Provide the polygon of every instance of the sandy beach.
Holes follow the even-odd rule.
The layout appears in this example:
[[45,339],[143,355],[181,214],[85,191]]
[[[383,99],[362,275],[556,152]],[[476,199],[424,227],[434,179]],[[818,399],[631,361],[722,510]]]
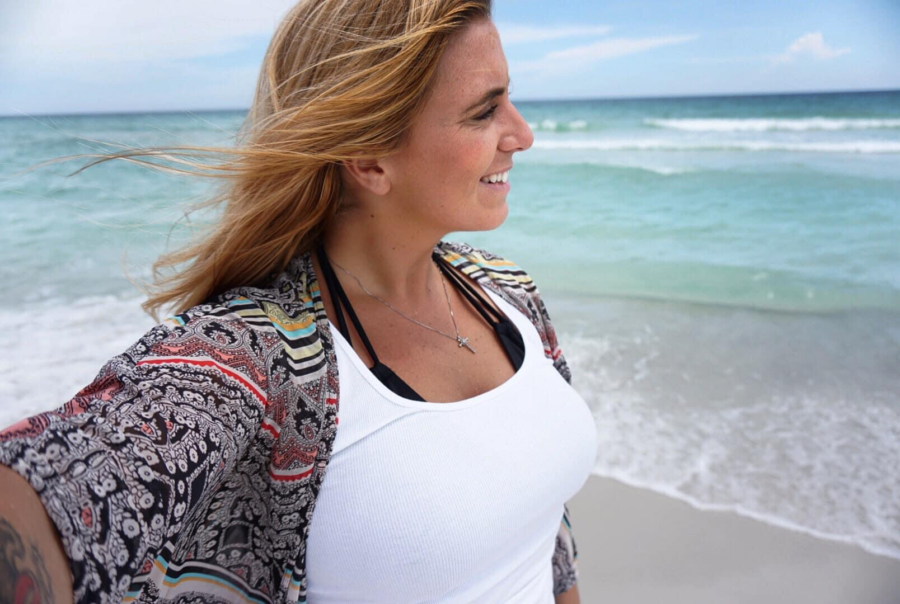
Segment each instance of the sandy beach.
[[727,512],[697,510],[686,503],[647,490],[631,487],[615,480],[593,476],[569,503],[579,556],[579,587],[583,603],[626,604],[660,603],[725,604],[737,603],[794,604],[900,604],[900,560],[870,554],[855,546],[826,541]]

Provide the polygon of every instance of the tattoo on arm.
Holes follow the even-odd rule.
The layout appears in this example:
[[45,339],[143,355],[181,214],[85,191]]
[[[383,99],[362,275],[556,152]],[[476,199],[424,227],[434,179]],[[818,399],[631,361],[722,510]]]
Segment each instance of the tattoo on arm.
[[0,604],[51,604],[54,600],[50,577],[40,553],[34,544],[24,542],[18,531],[4,518],[0,518]]

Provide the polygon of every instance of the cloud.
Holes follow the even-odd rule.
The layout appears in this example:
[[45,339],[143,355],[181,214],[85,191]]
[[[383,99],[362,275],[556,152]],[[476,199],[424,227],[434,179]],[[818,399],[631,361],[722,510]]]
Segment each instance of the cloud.
[[647,51],[664,46],[684,43],[697,39],[697,34],[640,38],[614,38],[598,41],[593,43],[550,52],[538,60],[517,62],[513,65],[517,73],[536,73],[544,75],[557,74],[562,72],[579,70],[601,61]]
[[714,65],[736,63],[753,63],[767,60],[767,57],[761,56],[724,56],[720,57],[695,57],[685,58],[682,62],[686,64],[709,65]]
[[31,68],[59,69],[91,62],[120,63],[186,59],[214,56],[244,48],[251,36],[271,36],[281,16],[294,4],[295,0],[257,0],[251,4],[241,0],[156,0],[150,5],[144,0],[74,2],[67,0],[31,0],[14,10],[4,9],[0,20],[6,21],[0,40],[0,56],[5,56],[3,67],[15,68],[17,64]]
[[151,6],[144,0],[92,0],[88,3],[65,0],[30,0],[26,2],[0,2],[0,83],[0,110],[0,114],[44,112],[144,110],[182,108],[212,108],[246,106],[255,88],[261,53],[284,14],[295,4],[295,0],[176,0],[155,0]]
[[502,43],[508,45],[536,42],[590,35],[605,35],[612,29],[607,25],[588,26],[535,27],[527,25],[505,24],[497,24]]
[[835,49],[829,46],[824,40],[822,32],[811,32],[803,35],[790,44],[784,53],[773,58],[775,63],[785,63],[793,61],[795,58],[803,56],[810,56],[818,60],[822,60],[831,59],[850,52],[850,48]]

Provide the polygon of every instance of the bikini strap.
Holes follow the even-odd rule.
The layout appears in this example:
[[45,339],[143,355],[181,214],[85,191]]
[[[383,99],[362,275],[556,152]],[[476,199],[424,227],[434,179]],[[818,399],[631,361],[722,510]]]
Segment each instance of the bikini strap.
[[[525,344],[520,332],[508,317],[503,315],[491,305],[487,303],[471,284],[458,273],[450,269],[450,264],[445,260],[435,253],[435,259],[442,271],[449,276],[460,291],[493,328],[514,368],[518,372],[524,361],[525,353]],[[495,322],[490,319],[485,311],[489,312],[499,319]],[[478,303],[472,298],[477,298]]]
[[339,304],[343,303],[363,343],[374,362],[375,366],[381,364],[368,338],[333,269],[320,242],[317,248],[317,255],[330,291],[337,295],[334,306],[338,319],[341,332],[352,346],[350,335]]
[[340,331],[349,342],[349,331],[346,324],[339,300],[336,293],[336,288],[333,283],[334,272],[328,269],[331,268],[320,245],[317,245],[316,252],[325,282],[330,292],[335,292],[333,296],[333,305],[337,318]]
[[[494,326],[498,323],[503,321],[504,317],[500,314],[477,293],[471,285],[450,268],[446,261],[435,252],[433,255],[440,269],[457,285],[457,289],[462,293],[490,325]],[[492,320],[486,311],[490,312],[497,320]]]

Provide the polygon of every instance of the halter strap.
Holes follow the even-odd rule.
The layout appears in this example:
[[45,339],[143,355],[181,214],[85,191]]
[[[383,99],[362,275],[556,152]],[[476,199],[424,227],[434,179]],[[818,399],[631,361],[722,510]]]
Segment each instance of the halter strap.
[[[492,327],[506,319],[500,314],[477,293],[472,286],[459,276],[442,257],[435,252],[433,255],[441,271],[451,279],[457,285],[457,289],[462,293],[481,315]],[[485,310],[485,309],[497,318],[493,321]]]
[[340,308],[341,302],[345,307],[366,349],[377,367],[380,362],[366,334],[329,261],[320,242],[317,247],[317,255],[330,291],[337,295],[334,306],[338,318],[340,331],[344,335],[348,342],[352,344],[347,326]]

